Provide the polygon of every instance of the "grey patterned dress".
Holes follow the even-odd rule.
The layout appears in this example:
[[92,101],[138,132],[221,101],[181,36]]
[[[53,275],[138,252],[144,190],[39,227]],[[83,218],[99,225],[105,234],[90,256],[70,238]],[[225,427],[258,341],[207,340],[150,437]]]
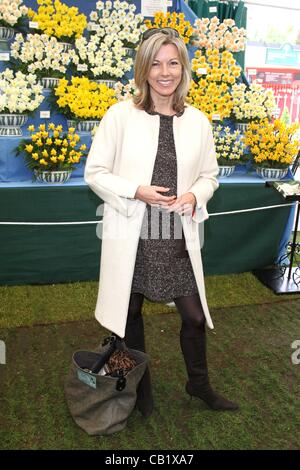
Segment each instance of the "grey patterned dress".
[[[170,302],[177,297],[191,295],[199,292],[197,287],[188,252],[185,248],[185,242],[180,217],[176,212],[167,213],[165,209],[154,207],[147,204],[145,210],[138,246],[134,272],[131,288],[131,292],[143,293],[149,300],[157,302]],[[166,194],[166,196],[177,195],[177,166],[176,153],[173,132],[173,116],[160,115],[160,124],[158,148],[152,176],[151,185],[163,186],[171,189]]]

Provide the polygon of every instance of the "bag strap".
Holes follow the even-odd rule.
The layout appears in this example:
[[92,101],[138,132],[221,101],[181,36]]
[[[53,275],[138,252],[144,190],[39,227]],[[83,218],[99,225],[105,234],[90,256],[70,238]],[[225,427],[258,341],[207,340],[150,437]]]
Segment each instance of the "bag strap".
[[[102,346],[108,346],[107,350],[103,353],[90,369],[92,373],[98,373],[108,360],[115,350],[126,350],[127,348],[124,341],[125,340],[113,334],[110,336],[105,338],[102,343]],[[124,375],[124,369],[119,369],[117,373],[118,379],[116,383],[116,391],[122,391],[126,386],[126,378]]]
[[102,346],[104,346],[108,345],[107,349],[102,353],[101,354],[97,360],[92,366],[90,370],[91,370],[91,372],[95,374],[99,372],[108,360],[116,348],[116,337],[114,336],[110,336],[112,337],[105,338],[102,344]]

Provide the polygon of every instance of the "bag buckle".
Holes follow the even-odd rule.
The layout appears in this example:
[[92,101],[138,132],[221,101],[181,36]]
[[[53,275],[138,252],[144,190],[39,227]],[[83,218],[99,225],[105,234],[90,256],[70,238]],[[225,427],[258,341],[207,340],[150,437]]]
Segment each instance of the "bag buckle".
[[118,391],[122,391],[126,386],[126,377],[125,379],[123,370],[119,370],[118,373],[118,379],[116,385],[116,390]]
[[102,343],[102,346],[106,346],[108,344],[112,344],[116,341],[117,337],[113,335],[109,336],[105,338],[104,339]]

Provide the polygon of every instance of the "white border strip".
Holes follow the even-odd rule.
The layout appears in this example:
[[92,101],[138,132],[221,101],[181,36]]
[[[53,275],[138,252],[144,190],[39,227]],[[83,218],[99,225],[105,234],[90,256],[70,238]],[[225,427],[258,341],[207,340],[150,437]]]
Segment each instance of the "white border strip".
[[[48,226],[71,225],[80,225],[97,224],[102,223],[102,219],[97,221],[93,221],[71,222],[0,222],[0,225],[8,225],[41,226]],[[214,213],[209,214],[210,217],[215,216],[235,214],[264,210],[277,208],[281,207],[285,207],[294,206],[295,202],[292,203],[277,205],[246,209],[226,212]]]

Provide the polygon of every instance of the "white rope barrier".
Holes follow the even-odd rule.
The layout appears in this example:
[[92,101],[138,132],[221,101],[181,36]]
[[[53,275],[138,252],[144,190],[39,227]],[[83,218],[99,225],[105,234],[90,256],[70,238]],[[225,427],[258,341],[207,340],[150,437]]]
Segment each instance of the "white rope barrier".
[[[102,223],[102,220],[97,220],[95,221],[61,222],[9,222],[3,221],[5,222],[0,222],[0,225],[8,225],[41,226],[48,226],[71,225],[82,225],[95,224]],[[272,209],[282,207],[287,207],[292,206],[296,203],[292,203],[269,206],[260,207],[233,211],[214,213],[209,214],[210,217],[215,216],[235,214],[264,210]]]
[[264,210],[277,208],[279,207],[283,207],[292,206],[296,203],[290,203],[286,204],[276,205],[271,206],[267,206],[255,208],[246,209],[233,211],[223,212],[217,213],[213,213],[209,214],[210,217],[214,216],[225,215],[241,213],[248,212]]
[[72,222],[0,222],[0,225],[11,225],[40,226],[49,226],[56,225],[54,226],[61,225],[78,225],[95,224],[102,223],[102,219],[101,221],[92,221]]

